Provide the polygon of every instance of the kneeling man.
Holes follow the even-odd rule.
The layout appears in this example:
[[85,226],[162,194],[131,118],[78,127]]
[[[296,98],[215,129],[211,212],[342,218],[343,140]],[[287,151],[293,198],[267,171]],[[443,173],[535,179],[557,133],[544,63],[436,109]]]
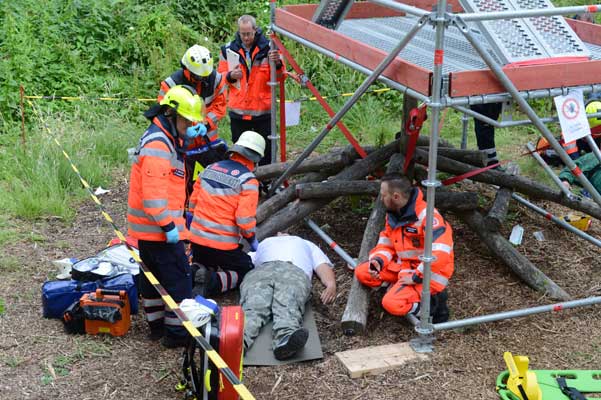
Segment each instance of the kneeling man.
[[[370,252],[369,261],[361,264],[355,270],[356,277],[363,284],[374,288],[388,284],[392,285],[382,299],[382,307],[392,315],[404,316],[409,313],[418,314],[422,291],[423,264],[420,258],[424,252],[425,227],[426,223],[426,203],[420,189],[412,186],[408,178],[399,174],[387,174],[381,178],[380,197],[387,211],[385,228],[380,234],[377,246]],[[449,313],[446,303],[447,297],[446,288],[454,269],[454,259],[452,230],[450,224],[444,220],[438,211],[434,209],[433,225],[432,254],[435,258],[431,265],[431,281],[430,292],[432,296],[432,314],[434,324],[448,320]]]

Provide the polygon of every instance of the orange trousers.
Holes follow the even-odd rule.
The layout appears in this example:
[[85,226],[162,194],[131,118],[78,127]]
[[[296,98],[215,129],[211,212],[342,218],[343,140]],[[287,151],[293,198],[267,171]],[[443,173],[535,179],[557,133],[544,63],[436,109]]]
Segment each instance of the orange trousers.
[[403,316],[415,309],[421,298],[422,284],[409,285],[405,285],[398,282],[398,277],[401,266],[395,263],[391,263],[380,271],[380,278],[375,278],[370,275],[369,270],[369,262],[364,262],[356,267],[355,274],[359,282],[370,287],[377,287],[386,282],[393,284],[384,296],[382,300],[382,307],[390,314],[399,316]]

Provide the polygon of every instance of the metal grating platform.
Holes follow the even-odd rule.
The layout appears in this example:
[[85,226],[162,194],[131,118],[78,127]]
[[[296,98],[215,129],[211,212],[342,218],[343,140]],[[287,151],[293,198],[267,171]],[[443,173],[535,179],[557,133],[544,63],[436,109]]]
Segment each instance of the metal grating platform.
[[[590,52],[561,16],[552,16],[550,17],[537,17],[521,19],[482,21],[477,23],[483,33],[488,39],[489,44],[493,46],[503,64],[555,57],[590,57]],[[487,12],[516,10],[554,8],[548,0],[460,0],[462,7],[469,12]]]
[[[416,17],[409,16],[403,17],[394,17],[345,20],[337,30],[346,36],[389,53],[417,21]],[[469,70],[478,70],[489,69],[484,62],[460,32],[456,28],[452,27],[445,32],[445,55],[443,67],[443,73],[458,72]],[[400,54],[400,58],[404,59],[411,63],[430,70],[434,67],[433,62],[435,31],[429,27],[424,27]],[[601,46],[582,44],[587,52],[591,55],[592,59],[601,60]],[[479,31],[472,31],[476,36],[481,38],[490,54],[503,64],[496,56],[494,48],[488,44],[488,40]]]
[[354,0],[322,0],[316,10],[311,21],[331,29],[337,29],[354,2]]

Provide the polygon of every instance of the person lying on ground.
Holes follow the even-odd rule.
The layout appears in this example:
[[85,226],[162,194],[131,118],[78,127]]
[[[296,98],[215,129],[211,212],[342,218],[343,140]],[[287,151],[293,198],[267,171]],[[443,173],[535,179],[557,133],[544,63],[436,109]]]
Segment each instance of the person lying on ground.
[[336,295],[336,281],[332,263],[320,248],[313,243],[296,236],[279,233],[261,241],[255,253],[250,252],[255,268],[247,274],[240,287],[241,304],[245,314],[244,345],[249,349],[263,326],[273,319],[273,349],[276,359],[281,360],[290,358],[303,348],[308,339],[308,331],[302,327],[305,304],[311,295],[311,282],[314,271],[325,287],[320,296],[321,301],[325,304],[334,302]]

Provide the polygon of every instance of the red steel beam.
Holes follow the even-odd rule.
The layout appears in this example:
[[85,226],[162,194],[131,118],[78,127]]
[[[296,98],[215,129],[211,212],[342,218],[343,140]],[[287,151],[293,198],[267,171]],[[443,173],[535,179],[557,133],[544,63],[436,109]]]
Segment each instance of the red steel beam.
[[[295,71],[295,72],[301,76],[305,75],[303,70],[294,59],[280,40],[272,33],[271,38],[284,57]],[[342,132],[349,142],[357,152],[361,158],[365,158],[367,154],[345,125],[340,120],[336,125]],[[330,117],[334,117],[335,113],[319,92],[308,79],[305,83],[307,87],[313,94]]]

